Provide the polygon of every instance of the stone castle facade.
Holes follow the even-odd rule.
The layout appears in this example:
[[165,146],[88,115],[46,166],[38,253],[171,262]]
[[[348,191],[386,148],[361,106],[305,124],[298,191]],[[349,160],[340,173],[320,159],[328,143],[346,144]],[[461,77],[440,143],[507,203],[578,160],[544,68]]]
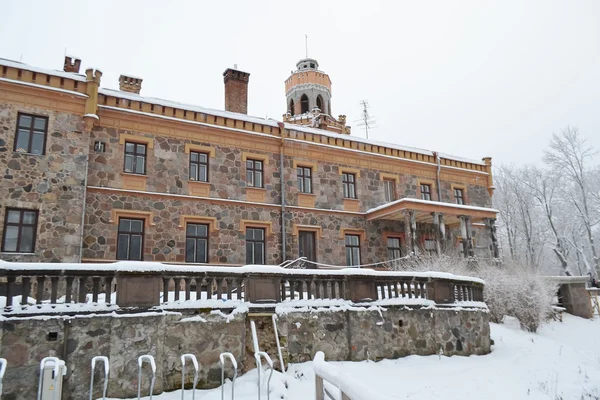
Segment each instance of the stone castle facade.
[[246,116],[249,73],[228,68],[224,73],[226,111],[208,109],[139,95],[143,79],[121,75],[119,91],[101,87],[102,71],[91,69],[79,74],[81,60],[66,57],[63,71],[47,70],[0,58],[0,224],[1,259],[9,261],[54,262],[103,262],[134,260],[221,265],[276,264],[302,257],[314,262],[342,266],[374,263],[416,253],[459,253],[466,256],[498,257],[494,223],[496,211],[490,207],[493,189],[491,159],[469,160],[392,144],[382,144],[351,136],[344,115],[331,116],[331,81],[312,59],[301,60],[286,82],[287,112],[280,121]]

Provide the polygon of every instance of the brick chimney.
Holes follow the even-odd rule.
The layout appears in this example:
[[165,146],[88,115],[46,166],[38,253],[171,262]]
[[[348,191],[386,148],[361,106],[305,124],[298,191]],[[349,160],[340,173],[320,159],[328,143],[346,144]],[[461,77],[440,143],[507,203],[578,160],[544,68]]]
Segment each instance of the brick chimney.
[[247,114],[247,104],[249,75],[251,74],[237,70],[237,65],[232,68],[227,68],[223,74],[225,87],[225,110],[228,111]]
[[136,77],[124,75],[120,75],[119,80],[119,87],[121,91],[123,91],[138,94],[140,93],[142,83],[143,79]]
[[79,59],[75,57],[69,56],[65,56],[63,71],[64,69],[64,72],[79,73],[80,68],[81,64],[81,59]]

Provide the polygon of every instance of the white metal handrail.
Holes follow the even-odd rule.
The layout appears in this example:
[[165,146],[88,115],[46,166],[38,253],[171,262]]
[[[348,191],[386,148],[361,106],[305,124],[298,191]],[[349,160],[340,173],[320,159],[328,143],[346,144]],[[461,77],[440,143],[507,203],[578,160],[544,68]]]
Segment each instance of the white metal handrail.
[[149,400],[152,400],[153,392],[156,376],[156,366],[154,358],[152,355],[143,355],[138,358],[138,392],[137,399],[140,400],[141,396],[141,392],[142,370],[143,364],[145,361],[149,363],[151,367],[152,373],[152,379],[150,385],[150,389]]
[[313,367],[315,374],[315,380],[316,400],[325,400],[325,394],[331,399],[335,398],[324,388],[324,381],[328,382],[337,387],[340,391],[339,397],[343,400],[370,400],[374,399],[381,400],[392,400],[392,397],[377,392],[377,390],[364,384],[360,381],[344,375],[338,367],[325,361],[324,353],[319,351],[316,354],[313,360]]
[[255,353],[255,360],[257,365],[258,375],[258,400],[262,399],[261,398],[261,369],[262,371],[261,357],[266,360],[271,372],[270,371],[269,377],[267,381],[267,400],[271,399],[270,398],[270,382],[274,371],[272,359],[271,360],[270,356],[265,352],[260,351]]
[[103,400],[106,399],[107,390],[108,386],[108,381],[110,368],[109,367],[109,359],[105,356],[94,356],[91,361],[91,376],[90,383],[89,400],[92,400],[93,396],[93,390],[95,370],[95,366],[98,361],[102,362],[104,366],[104,375],[103,396]]
[[280,364],[280,368],[282,373],[285,373],[285,366],[282,353],[279,336],[278,334],[277,321],[278,319],[277,314],[273,314],[272,319],[274,331],[278,353],[279,360]]
[[181,356],[182,368],[182,394],[181,399],[184,400],[184,395],[185,373],[185,369],[186,359],[190,359],[194,367],[195,372],[194,376],[192,394],[192,399],[195,400],[196,385],[197,385],[199,373],[199,365],[196,356],[193,354],[184,354]]
[[237,371],[238,367],[237,362],[235,358],[231,352],[225,352],[220,354],[219,359],[220,357],[221,371],[222,371],[221,376],[221,400],[225,400],[225,390],[224,386],[225,372],[225,365],[226,359],[229,359],[234,369],[234,375],[232,381],[231,400],[234,400],[234,396],[235,382],[237,375]]

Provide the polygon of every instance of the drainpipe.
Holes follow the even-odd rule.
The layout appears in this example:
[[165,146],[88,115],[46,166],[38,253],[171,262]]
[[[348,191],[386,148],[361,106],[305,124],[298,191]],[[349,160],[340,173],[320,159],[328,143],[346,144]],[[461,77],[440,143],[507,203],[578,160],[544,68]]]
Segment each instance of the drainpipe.
[[441,191],[440,181],[441,161],[438,152],[433,152],[437,162],[436,179],[437,190],[438,196],[438,201],[442,202]]
[[286,208],[285,210],[286,199],[285,195],[286,189],[284,171],[284,145],[285,141],[284,134],[284,125],[282,122],[278,122],[278,124],[281,136],[280,157],[280,176],[281,188],[280,192],[281,202],[281,234],[282,256],[282,264],[286,259],[286,229],[285,216]]
[[88,149],[86,154],[85,165],[85,170],[83,192],[82,207],[80,231],[80,242],[78,262],[82,263],[83,246],[84,234],[84,229],[86,209],[87,185],[88,180],[89,164],[89,152],[91,136],[91,128],[88,137]]

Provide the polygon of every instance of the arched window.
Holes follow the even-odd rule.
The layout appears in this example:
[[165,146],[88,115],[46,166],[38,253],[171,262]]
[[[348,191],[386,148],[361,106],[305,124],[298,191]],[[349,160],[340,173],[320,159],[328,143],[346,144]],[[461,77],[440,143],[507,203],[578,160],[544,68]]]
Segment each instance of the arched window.
[[306,94],[303,94],[301,98],[301,113],[303,114],[308,112],[309,110],[309,100]]
[[323,113],[323,101],[321,96],[319,95],[316,100],[316,105]]
[[295,106],[293,99],[291,101],[290,99],[289,110],[289,111],[292,116],[295,115],[294,105]]

